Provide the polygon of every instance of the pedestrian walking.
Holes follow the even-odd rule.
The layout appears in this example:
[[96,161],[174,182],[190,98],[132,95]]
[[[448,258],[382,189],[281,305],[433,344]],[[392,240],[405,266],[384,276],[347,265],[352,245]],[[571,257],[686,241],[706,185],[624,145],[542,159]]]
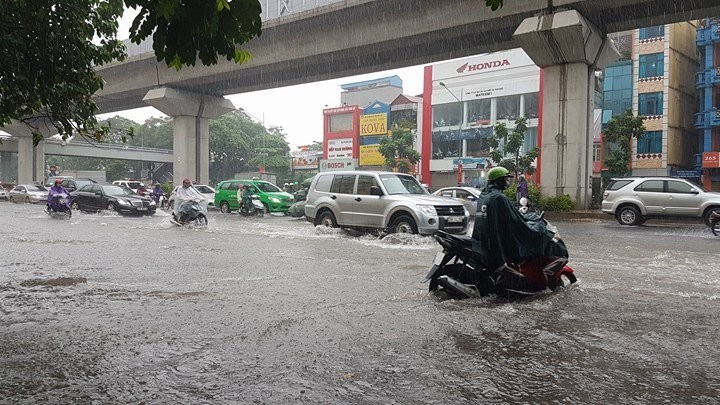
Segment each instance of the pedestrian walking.
[[528,185],[524,175],[520,175],[518,181],[516,197],[518,203],[522,197],[525,197],[529,202],[529,196]]

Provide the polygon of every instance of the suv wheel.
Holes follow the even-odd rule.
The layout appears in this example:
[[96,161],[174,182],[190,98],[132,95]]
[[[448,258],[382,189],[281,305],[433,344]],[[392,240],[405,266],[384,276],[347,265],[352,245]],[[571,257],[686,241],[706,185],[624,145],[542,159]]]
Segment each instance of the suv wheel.
[[320,225],[333,228],[337,227],[337,224],[336,219],[334,215],[331,211],[327,210],[321,213],[318,217],[316,221],[316,225]]
[[630,205],[626,205],[619,208],[616,214],[616,218],[621,225],[627,225],[631,226],[633,225],[637,225],[643,222],[640,212],[635,206]]
[[230,213],[230,209],[229,204],[225,201],[223,201],[220,206],[220,209],[222,213]]
[[390,227],[390,232],[397,233],[404,233],[415,234],[418,232],[414,219],[407,215],[401,215],[394,219]]

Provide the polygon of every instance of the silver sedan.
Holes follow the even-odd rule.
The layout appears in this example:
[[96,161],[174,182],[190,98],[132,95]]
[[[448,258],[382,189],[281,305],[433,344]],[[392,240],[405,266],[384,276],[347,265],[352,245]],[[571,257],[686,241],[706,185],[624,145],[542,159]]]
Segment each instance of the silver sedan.
[[480,193],[479,189],[472,187],[448,187],[439,189],[432,194],[436,195],[454,198],[462,202],[471,216],[475,216],[477,209],[477,200]]
[[22,184],[14,187],[8,194],[8,200],[12,202],[19,202],[32,203],[45,202],[47,201],[48,189],[41,185],[29,184]]

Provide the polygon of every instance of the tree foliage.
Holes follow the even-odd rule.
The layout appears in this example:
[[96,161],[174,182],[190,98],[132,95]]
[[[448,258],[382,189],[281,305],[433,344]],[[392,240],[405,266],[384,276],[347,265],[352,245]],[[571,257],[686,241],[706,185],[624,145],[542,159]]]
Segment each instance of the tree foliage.
[[391,170],[396,170],[402,173],[409,173],[412,165],[416,164],[420,159],[420,153],[414,149],[414,143],[415,135],[406,124],[393,129],[390,136],[384,136],[380,141],[379,151],[384,158],[386,166]]
[[[152,34],[154,50],[158,59],[177,69],[195,64],[198,57],[206,65],[217,64],[218,54],[236,62],[246,61],[250,55],[238,47],[261,33],[261,6],[257,0],[36,0],[2,0],[0,12],[0,126],[4,126],[15,120],[25,123],[32,131],[35,144],[42,140],[41,126],[53,125],[65,139],[76,134],[96,141],[107,137],[111,128],[98,124],[95,116],[99,111],[91,96],[104,87],[102,78],[96,74],[94,67],[116,60],[125,60],[125,46],[117,39],[118,21],[126,6],[140,10],[130,29],[130,39],[137,43]],[[120,138],[126,140],[132,132]]]
[[631,143],[632,139],[641,140],[645,132],[644,119],[642,116],[634,116],[632,110],[628,109],[622,114],[614,115],[605,125],[603,130],[604,140],[606,145],[605,150],[604,163],[611,175],[626,175],[630,171],[629,166],[631,154]]
[[525,133],[527,130],[527,119],[523,117],[518,117],[515,122],[515,126],[511,133],[509,132],[505,123],[498,123],[494,128],[494,132],[488,139],[488,145],[492,148],[490,156],[494,164],[504,167],[510,171],[518,174],[535,172],[532,164],[539,154],[540,149],[536,147],[521,156],[520,152],[525,140]]

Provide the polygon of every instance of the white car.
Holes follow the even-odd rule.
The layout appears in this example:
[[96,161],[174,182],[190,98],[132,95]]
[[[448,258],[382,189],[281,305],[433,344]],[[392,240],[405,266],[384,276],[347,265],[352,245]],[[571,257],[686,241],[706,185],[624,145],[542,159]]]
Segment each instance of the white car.
[[142,182],[133,180],[117,180],[112,182],[112,184],[122,186],[130,189],[134,192],[137,193],[138,188],[141,187],[145,188],[145,186]]
[[433,193],[435,195],[453,198],[461,201],[471,216],[475,216],[477,209],[477,200],[480,194],[481,190],[473,187],[446,187],[438,190]]
[[12,202],[19,202],[32,203],[45,202],[47,201],[48,189],[41,185],[35,184],[24,184],[15,186],[9,193],[8,199]]
[[[195,184],[191,186],[193,187],[208,200],[208,206],[214,206],[214,201],[215,191],[213,188],[206,185],[199,185]],[[175,197],[177,189],[182,186],[176,186],[173,190],[168,200],[168,206],[172,209]]]

